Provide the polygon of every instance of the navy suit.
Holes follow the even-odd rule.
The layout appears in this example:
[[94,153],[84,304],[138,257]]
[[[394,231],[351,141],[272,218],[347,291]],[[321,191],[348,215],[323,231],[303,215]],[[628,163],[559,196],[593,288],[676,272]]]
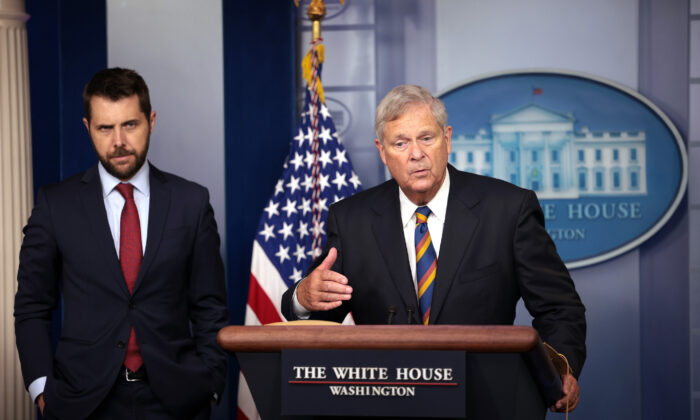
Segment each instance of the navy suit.
[[[216,334],[228,321],[223,265],[219,252],[219,238],[207,190],[201,186],[150,166],[150,205],[146,248],[138,278],[131,296],[123,277],[108,223],[97,166],[57,184],[41,188],[27,226],[21,250],[15,309],[17,343],[24,379],[27,386],[38,377],[47,376],[44,398],[47,410],[55,417],[69,419],[85,418],[100,404],[112,387],[124,360],[130,328],[134,327],[152,391],[174,415],[187,419],[202,409],[216,393],[222,395],[226,374],[227,356],[216,343]],[[50,337],[50,317],[59,300],[59,289],[63,299],[64,316],[61,337],[53,355]]]
[[[534,193],[499,180],[463,172],[449,166],[450,189],[433,293],[430,324],[512,325],[517,301],[522,297],[527,308],[534,318],[533,325],[545,341],[567,356],[575,376],[579,374],[585,359],[585,310],[569,275],[544,227],[544,216]],[[396,308],[394,324],[406,324],[410,315],[414,324],[420,323],[419,307],[406,249],[400,213],[398,185],[393,179],[378,186],[331,205],[327,220],[327,241],[323,254],[315,262],[310,271],[324,259],[331,247],[338,249],[338,257],[332,269],[345,275],[353,289],[352,299],[333,311],[312,313],[312,318],[340,321],[351,311],[356,324],[386,324],[390,305]],[[296,319],[292,308],[293,286],[285,293],[282,303],[283,314],[288,320]]]

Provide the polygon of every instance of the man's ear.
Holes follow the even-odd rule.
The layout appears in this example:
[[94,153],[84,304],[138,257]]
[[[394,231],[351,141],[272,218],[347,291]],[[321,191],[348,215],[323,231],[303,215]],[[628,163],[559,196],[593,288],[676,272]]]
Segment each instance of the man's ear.
[[378,138],[375,138],[375,145],[377,148],[379,152],[381,159],[386,166],[386,161],[384,153],[384,147],[383,145]]
[[154,111],[152,111],[150,116],[149,123],[150,127],[150,131],[152,132],[154,128],[156,119],[156,112]]
[[447,150],[449,154],[451,151],[451,144],[452,128],[451,126],[447,126],[445,130],[445,140],[447,144]]
[[88,120],[84,117],[82,120],[85,126],[89,133],[89,124]]

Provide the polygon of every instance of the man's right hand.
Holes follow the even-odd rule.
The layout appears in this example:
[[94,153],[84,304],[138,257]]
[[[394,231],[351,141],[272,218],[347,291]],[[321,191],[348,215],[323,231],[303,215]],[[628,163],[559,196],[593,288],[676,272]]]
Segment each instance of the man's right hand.
[[43,417],[44,413],[44,409],[45,405],[43,394],[43,393],[37,397],[37,404],[39,408],[42,415]]
[[303,307],[312,312],[330,310],[338,307],[345,301],[351,299],[352,288],[346,284],[349,282],[345,276],[330,269],[333,265],[337,257],[337,249],[331,248],[328,254],[321,264],[315,269],[304,279],[299,284],[296,291],[298,301]]

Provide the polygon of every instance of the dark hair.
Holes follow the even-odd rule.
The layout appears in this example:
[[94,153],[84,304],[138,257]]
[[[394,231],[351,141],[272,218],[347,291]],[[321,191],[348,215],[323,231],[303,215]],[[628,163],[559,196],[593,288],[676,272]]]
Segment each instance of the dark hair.
[[140,108],[148,120],[151,113],[151,107],[148,87],[142,77],[133,70],[121,68],[109,68],[97,72],[86,85],[83,92],[83,97],[85,117],[89,122],[91,118],[91,107],[90,102],[93,96],[97,96],[106,98],[112,101],[116,101],[137,94],[139,99]]

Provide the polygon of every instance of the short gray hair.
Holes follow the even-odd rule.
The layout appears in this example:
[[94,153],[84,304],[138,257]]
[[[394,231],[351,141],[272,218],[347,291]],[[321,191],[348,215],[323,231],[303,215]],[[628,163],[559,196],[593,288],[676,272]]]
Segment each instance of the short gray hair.
[[445,106],[441,100],[432,96],[425,88],[414,85],[399,85],[391,90],[382,100],[377,108],[375,116],[375,133],[382,144],[385,124],[401,117],[411,105],[420,104],[424,104],[429,106],[432,114],[435,119],[444,132],[447,125],[447,114]]

